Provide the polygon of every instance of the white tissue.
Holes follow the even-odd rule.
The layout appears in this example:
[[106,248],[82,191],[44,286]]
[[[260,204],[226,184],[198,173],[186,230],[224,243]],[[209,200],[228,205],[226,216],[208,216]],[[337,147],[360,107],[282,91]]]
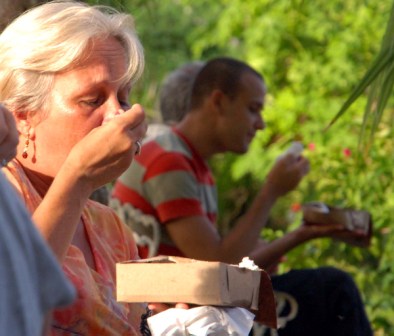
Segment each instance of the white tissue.
[[286,154],[291,154],[295,156],[295,157],[299,157],[304,149],[304,148],[301,142],[294,141],[290,147],[289,147],[285,153]]
[[240,262],[238,266],[241,268],[244,268],[252,270],[259,270],[260,268],[255,264],[253,260],[252,260],[248,257],[244,257],[241,262]]
[[309,206],[313,206],[314,210],[321,213],[329,213],[330,211],[327,205],[321,202],[319,202],[315,201],[317,202],[312,202],[308,203]]
[[283,157],[289,154],[295,157],[296,158],[300,157],[302,152],[304,149],[304,147],[301,142],[295,141],[294,141],[288,149],[282,154],[278,156],[277,160],[281,159]]
[[238,307],[223,307],[201,306],[196,308],[186,309],[181,309],[175,308],[169,309],[148,318],[148,323],[152,336],[187,336],[191,335],[200,336],[212,335],[223,336],[230,335],[237,336],[248,335],[253,325],[254,315],[246,309]]

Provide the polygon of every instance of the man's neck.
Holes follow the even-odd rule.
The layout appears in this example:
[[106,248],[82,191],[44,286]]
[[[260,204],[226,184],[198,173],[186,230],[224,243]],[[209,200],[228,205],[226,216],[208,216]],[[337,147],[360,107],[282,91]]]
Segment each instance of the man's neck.
[[199,116],[195,115],[191,115],[187,114],[184,119],[174,127],[181,132],[187,139],[204,160],[208,160],[215,154],[219,152],[216,148],[212,131],[209,122],[203,124]]

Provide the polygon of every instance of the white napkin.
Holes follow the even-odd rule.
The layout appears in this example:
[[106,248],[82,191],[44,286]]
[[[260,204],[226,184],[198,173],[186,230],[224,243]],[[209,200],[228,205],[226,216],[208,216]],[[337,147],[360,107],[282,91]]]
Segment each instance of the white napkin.
[[239,336],[248,335],[253,325],[254,314],[243,308],[237,307],[223,307],[201,306],[196,308],[186,309],[171,308],[148,318],[148,323],[152,336],[159,336],[163,335],[170,336],[187,336],[191,335],[200,336],[212,335],[221,336],[229,336],[227,335]]

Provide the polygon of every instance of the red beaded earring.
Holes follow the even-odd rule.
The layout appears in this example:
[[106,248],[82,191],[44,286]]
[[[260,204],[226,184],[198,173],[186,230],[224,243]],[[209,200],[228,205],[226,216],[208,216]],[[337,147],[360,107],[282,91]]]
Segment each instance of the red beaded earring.
[[26,137],[24,146],[22,154],[22,156],[25,160],[28,156],[28,149],[30,141],[30,136],[29,132],[27,132],[27,136]]

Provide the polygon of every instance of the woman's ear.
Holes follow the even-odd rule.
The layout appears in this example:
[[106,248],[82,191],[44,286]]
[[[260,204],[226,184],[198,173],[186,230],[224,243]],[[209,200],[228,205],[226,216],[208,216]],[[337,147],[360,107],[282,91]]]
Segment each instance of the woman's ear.
[[25,135],[29,134],[29,136],[33,141],[35,134],[35,130],[32,124],[31,125],[31,120],[28,116],[28,113],[24,112],[15,112],[14,115],[15,120],[18,131],[21,135]]

